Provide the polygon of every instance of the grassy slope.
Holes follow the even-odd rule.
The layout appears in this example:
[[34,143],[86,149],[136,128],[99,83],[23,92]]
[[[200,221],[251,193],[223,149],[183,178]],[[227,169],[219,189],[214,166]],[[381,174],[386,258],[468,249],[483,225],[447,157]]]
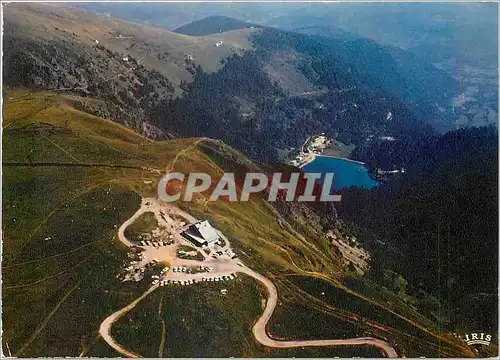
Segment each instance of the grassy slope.
[[[77,44],[89,48],[95,46],[95,40],[112,51],[130,55],[136,59],[140,59],[140,63],[165,75],[173,84],[178,86],[182,80],[191,81],[192,76],[187,70],[184,62],[186,55],[190,54],[194,56],[196,64],[201,66],[206,71],[217,71],[220,67],[220,60],[235,53],[239,53],[251,47],[248,37],[255,29],[243,29],[205,37],[196,37],[173,33],[164,29],[129,23],[110,17],[56,4],[10,4],[4,7],[5,13],[5,27],[11,36],[18,38],[40,41],[60,42],[65,41],[68,46]],[[117,67],[109,76],[127,70],[122,64],[122,68]],[[224,44],[215,48],[215,43],[223,39]]]
[[[204,140],[202,144],[219,150],[219,156],[200,151],[200,139],[184,139],[153,143],[122,126],[72,109],[67,98],[49,93],[30,93],[23,91],[10,91],[4,94],[3,185],[3,295],[4,351],[8,345],[13,355],[74,356],[89,349],[91,355],[116,356],[96,336],[99,323],[109,314],[139,295],[147,284],[122,285],[115,277],[124,257],[124,249],[115,241],[116,228],[138,208],[139,196],[155,196],[155,184],[162,171],[168,167],[180,172],[204,172],[214,175],[236,168],[245,169],[257,167],[239,153],[216,141]],[[288,227],[280,225],[274,212],[259,198],[245,204],[222,201],[207,203],[200,196],[196,202],[178,204],[199,218],[208,218],[229,237],[243,261],[276,280],[282,296],[291,310],[301,302],[311,311],[327,312],[336,322],[353,321],[349,316],[342,317],[328,309],[328,303],[297,295],[298,291],[286,281],[288,275],[299,274],[325,278],[339,285],[337,281],[342,274],[341,269],[320,238],[302,239]],[[223,313],[224,303],[213,304],[218,314],[225,314],[225,323],[229,324],[231,319],[240,327],[237,314],[259,304],[252,285],[244,285],[245,300],[232,304],[229,313]],[[273,356],[342,354],[329,349],[274,351]],[[54,162],[73,166],[5,166],[7,162],[27,163]],[[252,315],[241,326],[242,337],[252,342],[249,330]],[[308,312],[298,313],[298,322],[309,328]],[[260,345],[254,344],[249,347],[242,347],[242,356],[258,350]],[[277,316],[283,330],[290,327],[290,318]],[[396,341],[403,347],[404,329]],[[206,322],[201,331],[208,331],[213,324]],[[167,355],[180,355],[184,352],[166,351]],[[79,163],[91,164],[95,167],[77,167]],[[115,165],[103,168],[97,164]],[[461,353],[456,347],[451,353]],[[413,346],[409,341],[404,347]]]
[[158,227],[158,223],[155,216],[152,212],[148,212],[141,215],[134,223],[127,227],[125,231],[125,235],[129,240],[140,242],[141,240],[140,236],[144,233],[150,233]]
[[[7,342],[13,355],[71,355],[75,356],[95,337],[98,326],[104,315],[132,300],[141,289],[121,285],[115,276],[124,258],[124,250],[114,240],[116,227],[138,209],[140,198],[132,189],[138,188],[143,178],[154,178],[151,173],[140,170],[126,169],[67,167],[3,167],[3,292],[4,350]],[[67,107],[62,99],[44,93],[32,94],[15,92],[6,94],[4,107],[3,162],[53,162],[77,164],[81,162],[130,163],[132,155],[141,160],[140,146],[149,146],[145,139],[116,124],[75,111]]]
[[[220,172],[220,168],[192,145],[196,141],[191,139],[152,143],[122,126],[72,109],[64,97],[48,93],[30,93],[22,91],[11,91],[4,94],[4,122],[3,163],[38,163],[45,162],[69,164],[74,166],[4,166],[4,243],[4,304],[5,338],[12,352],[21,355],[77,355],[86,340],[91,338],[100,320],[119,304],[125,304],[142,289],[122,289],[115,276],[123,256],[118,245],[109,241],[114,238],[115,228],[138,208],[138,195],[155,196],[155,185],[161,170],[167,168],[182,149],[189,149],[175,161],[174,170],[187,172],[193,170],[211,173]],[[227,217],[231,215],[235,230],[230,237],[239,236],[256,253],[281,267],[292,267],[287,259],[267,255],[270,245],[259,247],[271,239],[284,243],[293,241],[293,235],[276,228],[276,217],[261,203],[251,203],[252,211],[232,208],[222,201],[214,211],[226,211],[225,215],[214,221],[223,228],[231,225]],[[63,333],[57,330],[63,322],[68,327],[76,309],[76,301],[89,304],[82,327],[71,331],[76,336],[66,341]],[[78,163],[135,166],[139,168],[77,167]],[[48,316],[49,321],[33,342],[26,343],[35,328],[41,325]],[[105,288],[109,293],[98,307],[92,305],[97,290],[102,296]],[[260,223],[251,234],[244,231],[253,222]],[[42,344],[54,342],[60,345],[42,348]],[[117,206],[109,199],[116,199],[124,204]],[[259,234],[264,242],[251,240]],[[106,264],[106,270],[96,264]],[[31,309],[30,316],[22,316]],[[114,293],[117,299],[108,299]],[[48,315],[57,308],[53,317]],[[233,216],[241,211],[245,215]],[[82,289],[73,289],[77,284]]]

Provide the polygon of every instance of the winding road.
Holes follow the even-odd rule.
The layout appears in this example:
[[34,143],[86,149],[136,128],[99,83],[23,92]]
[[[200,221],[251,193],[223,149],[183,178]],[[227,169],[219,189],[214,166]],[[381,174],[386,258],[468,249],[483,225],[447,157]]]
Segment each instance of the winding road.
[[[278,298],[278,293],[274,284],[267,278],[251,269],[236,259],[230,267],[226,261],[223,265],[223,272],[238,272],[246,274],[251,277],[260,282],[266,287],[268,294],[265,309],[252,328],[252,332],[256,340],[264,346],[275,348],[313,347],[326,346],[371,346],[376,347],[383,351],[387,357],[396,358],[398,355],[392,346],[386,341],[369,337],[363,337],[347,339],[315,340],[295,340],[285,341],[272,339],[267,333],[266,328],[273,314],[277,304]],[[114,340],[111,334],[111,328],[114,322],[115,322],[131,310],[141,301],[159,287],[155,284],[139,297],[129,304],[108,317],[102,322],[99,332],[102,337],[114,350],[123,355],[129,357],[141,357],[141,356],[126,349]],[[125,229],[137,219],[142,214],[146,211],[151,211],[151,209],[143,207],[147,200],[148,204],[157,200],[153,199],[143,199],[142,206],[133,216],[123,223],[118,232],[119,240],[128,247],[134,246],[124,235]],[[195,275],[187,274],[176,274],[176,279],[182,279],[179,275],[189,279],[193,278]],[[176,208],[169,203],[169,211],[173,210],[180,214],[186,214],[181,210]],[[195,274],[198,278],[201,274]]]
[[146,292],[129,304],[108,317],[101,323],[100,327],[99,332],[101,336],[114,350],[123,355],[127,357],[136,358],[141,357],[141,356],[126,349],[116,342],[111,335],[111,328],[114,322],[115,322],[131,310],[141,301],[158,287],[158,284],[148,289]]
[[397,358],[398,356],[395,350],[385,341],[369,337],[364,337],[348,339],[314,340],[299,340],[285,341],[272,339],[266,332],[266,327],[277,305],[278,295],[276,287],[270,280],[256,272],[244,266],[240,271],[250,276],[264,284],[268,291],[268,298],[264,312],[254,325],[252,329],[253,334],[257,341],[266,346],[277,348],[311,347],[326,346],[355,346],[364,345],[373,346],[383,350],[386,355],[391,358]]

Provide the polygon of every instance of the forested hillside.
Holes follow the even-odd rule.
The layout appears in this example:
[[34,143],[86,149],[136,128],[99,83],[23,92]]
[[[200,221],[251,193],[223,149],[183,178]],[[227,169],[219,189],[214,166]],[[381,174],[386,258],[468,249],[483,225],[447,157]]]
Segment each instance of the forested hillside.
[[[234,56],[225,60],[223,68],[219,72],[207,74],[198,68],[193,82],[183,86],[185,93],[180,99],[163,101],[153,112],[154,123],[161,128],[173,127],[181,135],[195,136],[203,133],[221,138],[259,160],[274,161],[278,158],[277,151],[298,146],[310,133],[323,132],[348,144],[362,145],[372,137],[389,134],[396,136],[412,136],[429,130],[422,113],[433,116],[433,109],[424,107],[438,92],[437,88],[429,89],[415,84],[414,68],[405,67],[406,76],[402,76],[403,68],[392,59],[391,54],[371,42],[355,41],[341,47],[335,40],[268,29],[264,29],[252,36],[255,50],[246,52],[243,56]],[[435,73],[448,81],[437,69],[425,68],[421,71],[422,76],[430,77]],[[290,83],[302,76],[303,89],[291,88]],[[364,60],[350,61],[358,51],[365,54]],[[374,65],[368,64],[370,58]]]
[[[386,256],[377,256],[372,269],[372,276],[381,279],[384,268],[389,268],[400,274],[414,286],[409,292],[418,299],[421,290],[432,293],[443,305],[435,308],[434,315],[444,327],[460,329],[477,326],[486,331],[496,331],[497,317],[498,245],[497,241],[498,221],[498,153],[498,136],[494,128],[473,128],[460,130],[440,136],[432,136],[416,142],[394,146],[395,162],[404,158],[406,172],[403,177],[397,178],[372,191],[350,189],[343,194],[342,202],[338,208],[340,216],[355,225],[364,240]],[[387,148],[377,154],[379,159],[392,152]]]
[[[150,123],[150,112],[161,100],[178,96],[182,93],[179,86],[182,81],[192,81],[195,66],[202,66],[205,71],[216,71],[221,67],[220,60],[230,55],[241,52],[250,46],[247,37],[251,29],[225,34],[217,38],[194,37],[173,33],[163,29],[128,23],[114,18],[56,4],[10,4],[4,7],[3,72],[5,87],[27,87],[38,90],[48,90],[80,96],[78,107],[84,110],[126,125],[139,131],[151,138],[168,137],[168,128],[161,129],[153,128]],[[224,40],[224,46],[215,47],[215,42]]]
[[[106,24],[103,17],[82,11],[81,16],[94,25],[90,32],[81,28],[78,22],[79,10],[55,6],[9,6],[6,24],[6,53],[4,67],[5,84],[13,86],[26,86],[68,92],[79,96],[77,106],[92,113],[130,126],[153,138],[184,136],[208,136],[224,140],[257,160],[271,162],[279,160],[283,154],[298,146],[311,134],[325,132],[328,136],[361,148],[373,138],[388,135],[398,137],[416,135],[429,132],[429,126],[441,127],[447,124],[447,114],[436,110],[435,103],[442,103],[454,88],[454,82],[438,70],[403,51],[381,46],[369,40],[353,39],[346,41],[267,28],[248,28],[251,24],[224,17],[211,17],[185,26],[189,34],[216,34],[203,37],[194,37],[138,25],[130,25],[114,19]],[[22,21],[23,12],[33,20],[29,24]]]
[[440,130],[449,129],[450,114],[439,113],[435,103],[445,107],[452,95],[458,91],[458,83],[452,78],[421,58],[396,48],[380,45],[368,39],[337,39],[311,35],[306,35],[272,29],[266,29],[262,36],[256,36],[255,41],[265,49],[276,49],[292,47],[298,52],[310,55],[314,58],[311,66],[316,72],[316,77],[311,79],[315,82],[330,88],[344,84],[354,79],[362,88],[404,101],[414,115],[420,117]]

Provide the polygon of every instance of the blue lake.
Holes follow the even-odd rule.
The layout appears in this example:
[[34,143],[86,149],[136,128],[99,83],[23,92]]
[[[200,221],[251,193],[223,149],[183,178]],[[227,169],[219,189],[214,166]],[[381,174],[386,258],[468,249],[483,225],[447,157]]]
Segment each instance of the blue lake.
[[380,183],[370,177],[366,168],[362,164],[346,160],[336,158],[317,156],[314,161],[302,167],[302,171],[309,173],[334,173],[333,189],[338,190],[352,186],[356,186],[362,188],[369,189],[376,186]]

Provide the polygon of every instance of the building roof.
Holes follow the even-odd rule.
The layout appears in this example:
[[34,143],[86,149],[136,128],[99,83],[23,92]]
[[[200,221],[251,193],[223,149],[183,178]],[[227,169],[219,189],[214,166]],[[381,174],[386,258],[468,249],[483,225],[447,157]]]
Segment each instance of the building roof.
[[207,243],[211,243],[219,240],[219,236],[215,230],[207,220],[203,220],[191,225],[182,233],[200,244]]
[[220,238],[219,237],[215,230],[207,220],[206,220],[198,222],[192,225],[193,226],[197,229],[200,234],[202,238],[209,242],[216,241]]

